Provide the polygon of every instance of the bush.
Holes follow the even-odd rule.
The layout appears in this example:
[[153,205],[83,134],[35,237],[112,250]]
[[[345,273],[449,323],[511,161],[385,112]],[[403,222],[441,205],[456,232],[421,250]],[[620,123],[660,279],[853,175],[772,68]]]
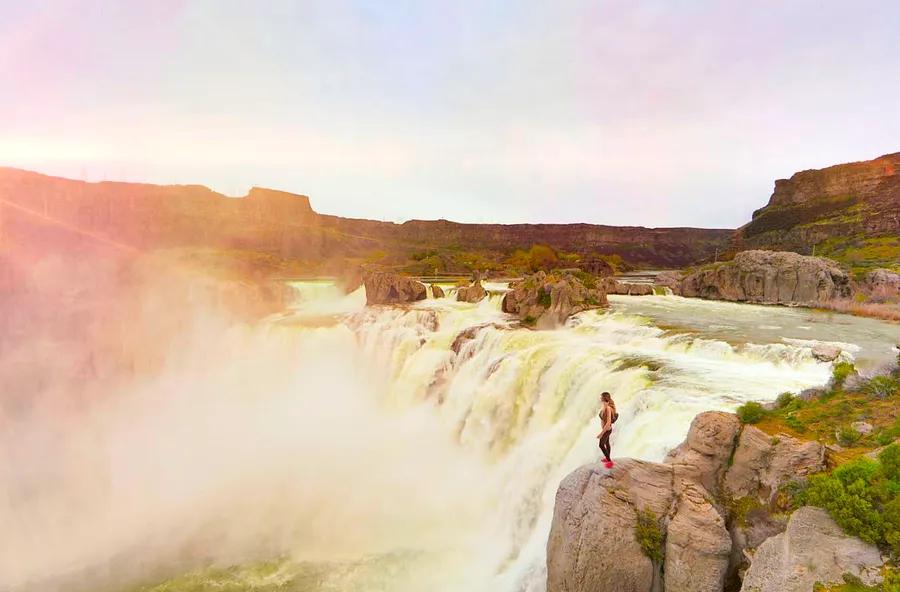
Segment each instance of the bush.
[[807,489],[801,494],[802,502],[824,508],[845,531],[864,540],[890,550],[896,557],[900,557],[900,444],[887,447],[879,456],[878,462],[863,458],[842,465],[829,474],[822,474],[811,476]]
[[900,393],[900,379],[887,375],[882,375],[871,378],[863,388],[864,392],[874,397],[881,399],[885,399],[889,397]]
[[657,564],[662,562],[664,557],[663,540],[664,539],[662,530],[659,524],[659,519],[653,511],[648,510],[640,510],[636,512],[635,537],[645,555]]
[[892,444],[886,448],[877,456],[885,476],[888,480],[900,481],[900,444]]
[[780,394],[776,400],[776,404],[777,408],[782,409],[792,403],[794,399],[793,393],[789,392],[785,392]]
[[852,428],[844,426],[840,429],[837,435],[837,441],[842,446],[848,447],[852,446],[858,442],[861,436],[861,434]]
[[740,406],[736,411],[736,413],[742,423],[747,424],[755,424],[762,420],[766,415],[766,410],[759,402],[749,402]]
[[551,305],[551,297],[550,290],[542,289],[538,292],[538,296],[537,300],[538,304],[548,309]]
[[832,375],[832,382],[836,388],[841,388],[848,377],[855,372],[855,367],[852,363],[846,362],[840,362],[834,365]]

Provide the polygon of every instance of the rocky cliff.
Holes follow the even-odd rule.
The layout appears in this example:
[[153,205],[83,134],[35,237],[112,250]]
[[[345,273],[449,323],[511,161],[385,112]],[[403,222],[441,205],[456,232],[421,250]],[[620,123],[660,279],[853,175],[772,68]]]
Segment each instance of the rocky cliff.
[[768,204],[754,213],[751,221],[736,232],[734,250],[759,249],[784,250],[810,254],[815,247],[816,254],[833,257],[852,266],[865,269],[900,266],[900,156],[899,152],[867,161],[836,165],[823,169],[798,172],[789,179],[778,179]]
[[[695,417],[685,442],[670,453],[663,464],[622,458],[611,470],[596,464],[582,466],[564,479],[559,488],[547,548],[548,592],[722,592],[728,580],[732,589],[756,548],[768,555],[779,555],[781,547],[776,543],[763,543],[787,528],[786,540],[797,540],[796,529],[763,511],[741,515],[734,508],[768,506],[781,487],[825,468],[825,449],[820,443],[801,441],[783,434],[774,439],[753,426],[742,426],[734,414],[708,411]],[[849,563],[861,556],[867,557],[866,573],[875,573],[882,560],[864,551],[840,554],[831,545],[821,551],[832,556],[834,565],[819,575],[819,581],[839,583],[842,569],[860,572],[861,566],[850,568]],[[782,581],[790,570],[774,559],[751,566],[751,583]],[[843,550],[832,523],[826,518],[815,523]],[[808,590],[802,587],[768,588],[764,590]]]
[[401,264],[436,249],[445,251],[434,256],[450,259],[458,251],[477,251],[486,262],[499,261],[516,249],[527,249],[534,244],[546,244],[565,251],[594,255],[618,253],[631,263],[661,267],[679,267],[708,259],[716,249],[725,249],[733,231],[689,228],[656,229],[579,224],[543,224],[489,225],[415,220],[400,224],[316,214],[306,196],[254,187],[245,197],[230,198],[198,185],[167,186],[112,182],[90,183],[53,177],[16,169],[0,168],[0,244],[30,244],[52,253],[90,243],[104,243],[116,249],[150,249],[184,247],[251,250],[310,262],[358,260],[381,258],[387,264]]

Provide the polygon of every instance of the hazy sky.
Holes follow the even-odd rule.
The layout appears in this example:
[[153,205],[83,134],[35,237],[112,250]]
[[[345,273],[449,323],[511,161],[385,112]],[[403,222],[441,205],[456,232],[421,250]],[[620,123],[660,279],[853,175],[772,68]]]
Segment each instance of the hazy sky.
[[769,199],[774,180],[803,169],[868,158],[900,150],[900,1],[828,1],[640,2],[338,1],[0,1],[0,163],[78,178],[202,184],[238,196],[254,184],[308,194],[319,212],[394,220],[441,217],[474,222],[560,222],[737,227]]

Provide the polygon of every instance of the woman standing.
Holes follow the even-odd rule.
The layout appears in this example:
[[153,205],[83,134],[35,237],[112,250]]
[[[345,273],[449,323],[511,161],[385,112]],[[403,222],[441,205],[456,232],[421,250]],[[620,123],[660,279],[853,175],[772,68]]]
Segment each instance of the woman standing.
[[618,414],[616,410],[616,406],[609,392],[602,392],[601,397],[602,407],[599,416],[601,420],[602,429],[598,436],[600,449],[604,456],[602,460],[606,468],[612,468],[610,437],[612,432],[613,423],[618,419]]

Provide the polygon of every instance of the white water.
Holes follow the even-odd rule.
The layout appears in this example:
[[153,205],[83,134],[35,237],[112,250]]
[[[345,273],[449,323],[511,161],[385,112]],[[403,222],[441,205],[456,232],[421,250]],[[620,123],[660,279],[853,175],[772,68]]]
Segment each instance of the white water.
[[[63,457],[50,480],[22,468],[37,448],[58,446],[52,437],[25,429],[4,440],[12,452],[0,478],[14,483],[0,512],[12,535],[0,542],[0,585],[51,590],[45,581],[118,568],[138,556],[158,570],[179,560],[188,565],[245,563],[287,555],[266,578],[254,571],[241,576],[246,588],[263,589],[290,580],[297,590],[476,591],[543,591],[544,553],[556,486],[569,470],[597,458],[597,394],[608,389],[616,398],[621,416],[613,437],[613,455],[658,460],[683,438],[694,415],[708,409],[731,409],[746,400],[772,400],[780,393],[826,383],[831,367],[811,358],[811,344],[831,338],[812,329],[796,329],[810,320],[802,311],[708,303],[665,297],[614,297],[611,312],[583,312],[558,331],[519,330],[499,309],[499,293],[476,305],[455,302],[450,296],[404,308],[365,308],[363,291],[341,298],[327,283],[296,284],[297,306],[260,327],[232,329],[186,346],[158,378],[124,399],[109,401],[86,417],[82,425],[43,425],[64,435]],[[846,355],[874,363],[895,356],[890,339],[896,326],[861,323],[841,317],[840,340],[852,346]],[[464,328],[485,325],[455,354],[450,345]],[[781,336],[803,330],[805,342]],[[312,569],[317,578],[302,579]]]

